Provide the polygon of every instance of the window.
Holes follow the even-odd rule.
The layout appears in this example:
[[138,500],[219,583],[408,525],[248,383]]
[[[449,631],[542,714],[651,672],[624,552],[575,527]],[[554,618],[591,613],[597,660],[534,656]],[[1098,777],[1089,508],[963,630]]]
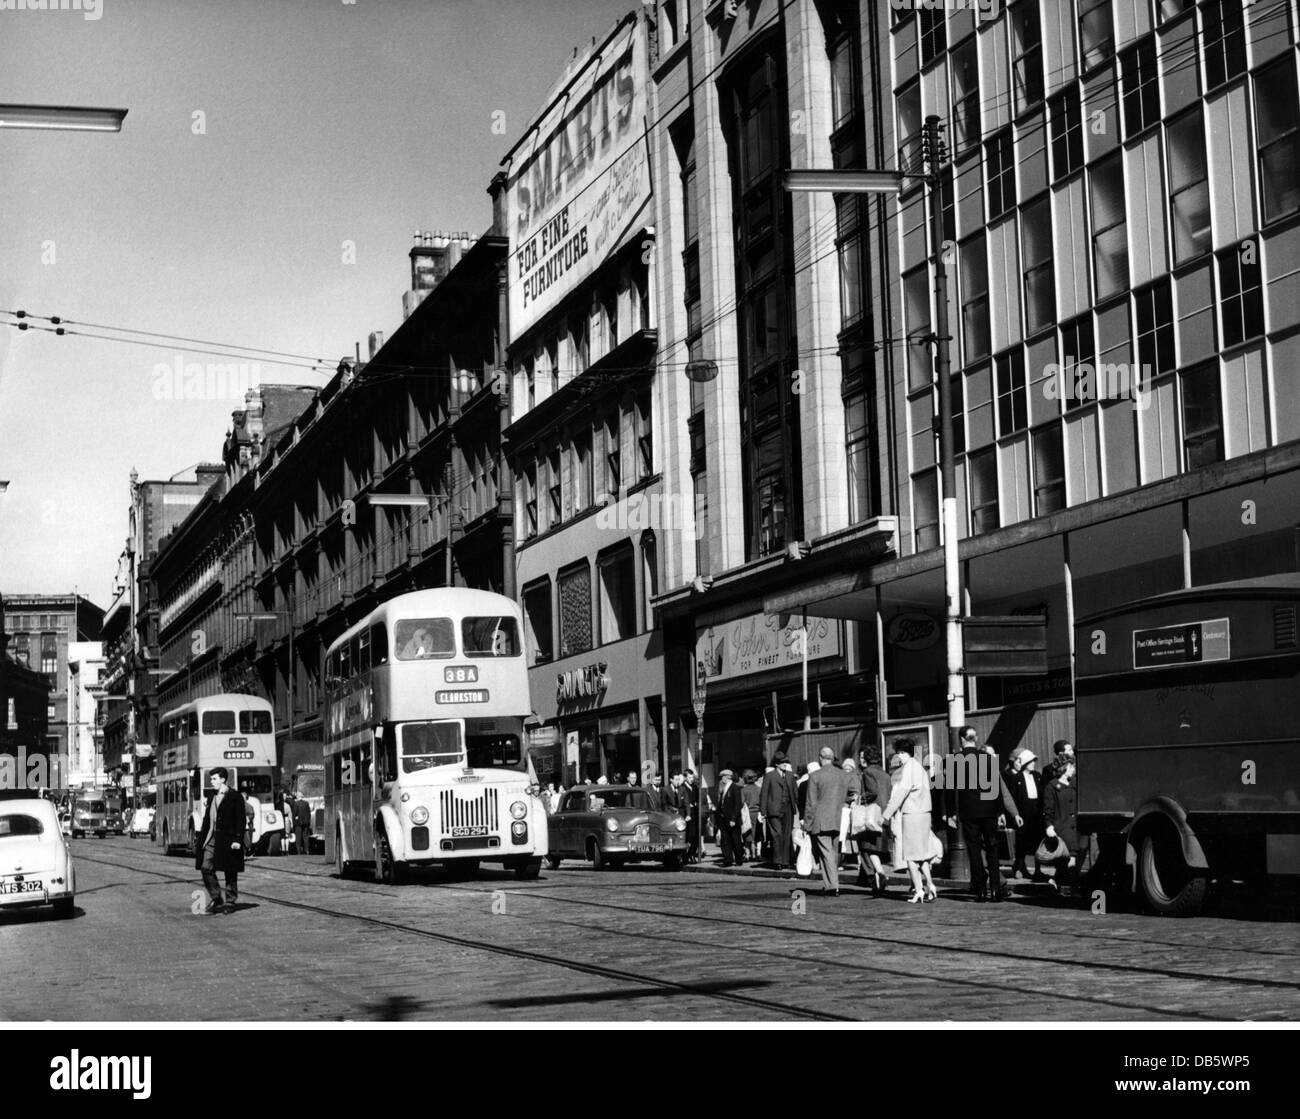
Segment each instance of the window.
[[653,605],[653,599],[658,595],[658,585],[657,546],[654,532],[646,530],[641,537],[642,574],[644,593],[643,618],[645,630],[650,631],[657,627],[657,613]]
[[551,585],[549,579],[543,579],[524,588],[523,595],[523,607],[528,647],[532,652],[531,662],[540,664],[551,661],[554,656],[552,625]]
[[939,540],[938,475],[936,470],[932,469],[922,474],[913,477],[914,535],[916,552],[924,551],[938,546]]
[[1167,125],[1170,190],[1174,231],[1174,258],[1176,264],[1181,264],[1209,250],[1211,243],[1210,201],[1202,111],[1199,105]]
[[1266,224],[1300,211],[1300,98],[1293,59],[1289,55],[1255,75],[1255,102],[1263,219]]
[[1050,424],[1035,431],[1032,436],[1034,463],[1034,516],[1043,516],[1065,507],[1065,480],[1062,431],[1058,422]]
[[411,774],[439,766],[459,763],[463,755],[460,724],[455,722],[411,722],[399,724],[398,728],[402,770],[403,774]]
[[558,581],[560,624],[560,656],[565,657],[590,650],[593,646],[591,608],[591,581],[589,565],[586,561],[559,574]]
[[401,620],[395,623],[394,630],[397,661],[452,657],[455,653],[455,635],[453,621],[449,618],[434,617]]
[[908,391],[914,391],[930,384],[933,379],[933,364],[928,336],[931,332],[929,272],[927,267],[922,265],[903,277],[908,347]]
[[1136,294],[1138,360],[1143,380],[1148,383],[1154,378],[1172,371],[1175,364],[1172,301],[1170,284],[1168,278]]
[[1126,136],[1130,138],[1156,122],[1160,116],[1160,100],[1155,41],[1154,37],[1149,37],[1121,55],[1121,74],[1123,85],[1123,108]]
[[856,38],[856,25],[837,35],[828,49],[830,63],[833,124],[834,129],[838,130],[859,112],[861,101],[857,94],[858,87]]
[[1061,395],[1065,401],[1066,411],[1096,400],[1095,363],[1095,346],[1092,319],[1089,313],[1061,326],[1062,348],[1062,374]]
[[1203,31],[1203,50],[1206,68],[1207,92],[1246,72],[1246,56],[1242,0],[1210,0],[1201,7]]
[[962,291],[962,324],[966,363],[988,355],[990,346],[990,329],[988,295],[988,272],[984,233],[967,240],[960,248]]
[[553,527],[561,522],[563,515],[562,470],[560,450],[556,449],[551,451],[547,458],[548,476],[548,491],[549,503],[547,528]]
[[694,511],[696,573],[702,575],[710,573],[708,542],[709,518],[707,484],[707,477],[700,472],[692,475]]
[[648,477],[653,473],[653,458],[652,405],[650,393],[643,393],[635,399],[635,416],[637,447],[638,480]]
[[201,734],[234,734],[236,730],[236,717],[235,712],[226,710],[217,710],[202,712]]
[[940,56],[946,48],[947,41],[946,30],[946,12],[942,7],[922,8],[919,13],[921,58],[923,66]]
[[528,464],[524,470],[524,481],[525,539],[531,539],[538,534],[537,468],[535,464]]
[[471,658],[505,657],[510,658],[520,655],[521,651],[515,618],[505,615],[467,616],[461,620],[462,654]]
[[1223,326],[1222,341],[1225,349],[1262,334],[1264,329],[1263,303],[1258,248],[1254,242],[1248,242],[1251,252],[1245,252],[1242,246],[1233,246],[1218,254],[1219,292]]
[[16,660],[24,666],[28,666],[30,662],[30,655],[29,638],[26,633],[14,635],[13,644],[13,654]]
[[1128,287],[1128,253],[1122,158],[1119,152],[1095,165],[1090,174],[1096,298],[1100,301]]
[[915,170],[921,165],[921,136],[922,132],[921,93],[919,81],[914,81],[911,85],[897,94],[896,103],[898,118],[898,134],[900,142],[898,161],[898,168],[905,170]]
[[1078,12],[1081,70],[1086,72],[1102,62],[1113,53],[1112,13],[1110,0],[1078,0]]
[[239,712],[239,734],[269,734],[273,733],[272,717],[270,712],[258,710]]
[[636,631],[636,604],[635,567],[632,547],[629,543],[598,559],[600,618],[600,642],[606,644],[632,636]]
[[1046,195],[1023,209],[1021,217],[1022,259],[1024,271],[1025,309],[1026,330],[1031,335],[1055,322],[1056,316],[1054,289],[1052,226],[1050,198]]
[[1157,17],[1161,24],[1166,24],[1177,18],[1192,7],[1194,0],[1156,0]]
[[971,527],[974,534],[989,532],[1000,527],[996,462],[996,453],[993,447],[979,453],[968,456],[967,460],[971,494]]
[[977,37],[971,36],[961,45],[955,48],[950,57],[952,76],[952,97],[956,154],[960,155],[981,140],[977,42]]
[[1052,172],[1053,182],[1058,182],[1079,170],[1083,166],[1084,152],[1080,94],[1077,86],[1071,86],[1049,102],[1052,155]]
[[614,497],[619,496],[621,481],[620,413],[617,408],[605,416],[603,427],[603,448],[605,468],[604,477],[604,492]]
[[1026,0],[1011,11],[1012,77],[1015,98],[1014,115],[1018,115],[1043,98],[1042,44],[1038,0]]
[[57,688],[58,657],[57,638],[54,633],[43,633],[41,637],[41,664],[40,671],[48,677],[52,690]]
[[995,220],[1015,205],[1015,165],[1012,132],[1008,129],[985,144],[989,221]]
[[574,514],[590,507],[594,501],[593,488],[594,466],[592,452],[592,437],[590,431],[584,431],[575,436],[572,449],[574,472]]
[[1217,361],[1209,361],[1186,371],[1181,377],[1184,430],[1185,468],[1189,470],[1223,460],[1222,411],[1218,365]]
[[1028,424],[1024,354],[1019,347],[1009,353],[998,356],[995,361],[998,425],[998,436],[1003,437],[1024,429]]
[[856,524],[872,516],[870,444],[868,426],[868,404],[865,392],[860,389],[844,399],[848,478],[849,524]]
[[862,247],[861,233],[858,226],[858,200],[855,195],[837,197],[837,249],[839,264],[841,296],[841,322],[844,327],[857,321],[863,310]]

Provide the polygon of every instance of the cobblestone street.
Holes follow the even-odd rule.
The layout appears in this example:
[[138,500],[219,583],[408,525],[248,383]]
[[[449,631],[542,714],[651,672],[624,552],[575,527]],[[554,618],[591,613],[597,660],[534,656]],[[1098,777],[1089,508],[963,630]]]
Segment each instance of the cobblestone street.
[[907,906],[901,885],[883,900],[850,888],[840,899],[823,899],[814,885],[783,879],[666,872],[649,867],[598,873],[572,862],[528,884],[488,867],[475,880],[451,882],[436,873],[412,885],[392,887],[339,879],[316,856],[253,860],[241,881],[241,908],[233,914],[205,918],[190,911],[200,881],[189,860],[164,857],[144,840],[77,841],[78,915],[66,922],[31,912],[0,918],[1,1019],[58,1021],[675,1020],[945,1019],[952,1020],[1290,1020],[1300,1005],[1300,955],[1294,922],[1220,916],[1183,921],[1059,908],[1021,897],[1001,906],[974,906],[954,891],[930,906]]

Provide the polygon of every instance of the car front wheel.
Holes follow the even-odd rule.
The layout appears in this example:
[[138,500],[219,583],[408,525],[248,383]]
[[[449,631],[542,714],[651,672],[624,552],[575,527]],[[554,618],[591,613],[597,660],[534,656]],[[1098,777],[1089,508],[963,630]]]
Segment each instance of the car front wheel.
[[597,841],[592,840],[590,845],[591,849],[590,853],[591,857],[592,867],[595,871],[600,871],[608,868],[610,862]]

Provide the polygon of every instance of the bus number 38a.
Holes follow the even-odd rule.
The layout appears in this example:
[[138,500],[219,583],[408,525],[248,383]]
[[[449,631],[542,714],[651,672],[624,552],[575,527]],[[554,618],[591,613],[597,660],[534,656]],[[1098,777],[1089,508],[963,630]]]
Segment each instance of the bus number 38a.
[[469,666],[453,666],[444,668],[444,682],[449,683],[474,683],[478,681],[478,666]]

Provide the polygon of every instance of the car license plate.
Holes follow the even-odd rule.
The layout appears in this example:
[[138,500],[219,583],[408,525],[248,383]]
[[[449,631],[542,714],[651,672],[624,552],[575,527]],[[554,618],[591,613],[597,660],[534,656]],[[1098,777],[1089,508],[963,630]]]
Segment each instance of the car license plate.
[[490,829],[486,826],[460,826],[451,828],[450,835],[453,837],[461,837],[484,836],[490,834]]
[[665,844],[661,843],[656,844],[646,843],[638,843],[634,842],[629,845],[630,851],[641,853],[659,853],[663,852],[667,849]]
[[40,880],[29,880],[21,882],[10,881],[0,882],[0,894],[8,895],[41,892],[42,884]]

